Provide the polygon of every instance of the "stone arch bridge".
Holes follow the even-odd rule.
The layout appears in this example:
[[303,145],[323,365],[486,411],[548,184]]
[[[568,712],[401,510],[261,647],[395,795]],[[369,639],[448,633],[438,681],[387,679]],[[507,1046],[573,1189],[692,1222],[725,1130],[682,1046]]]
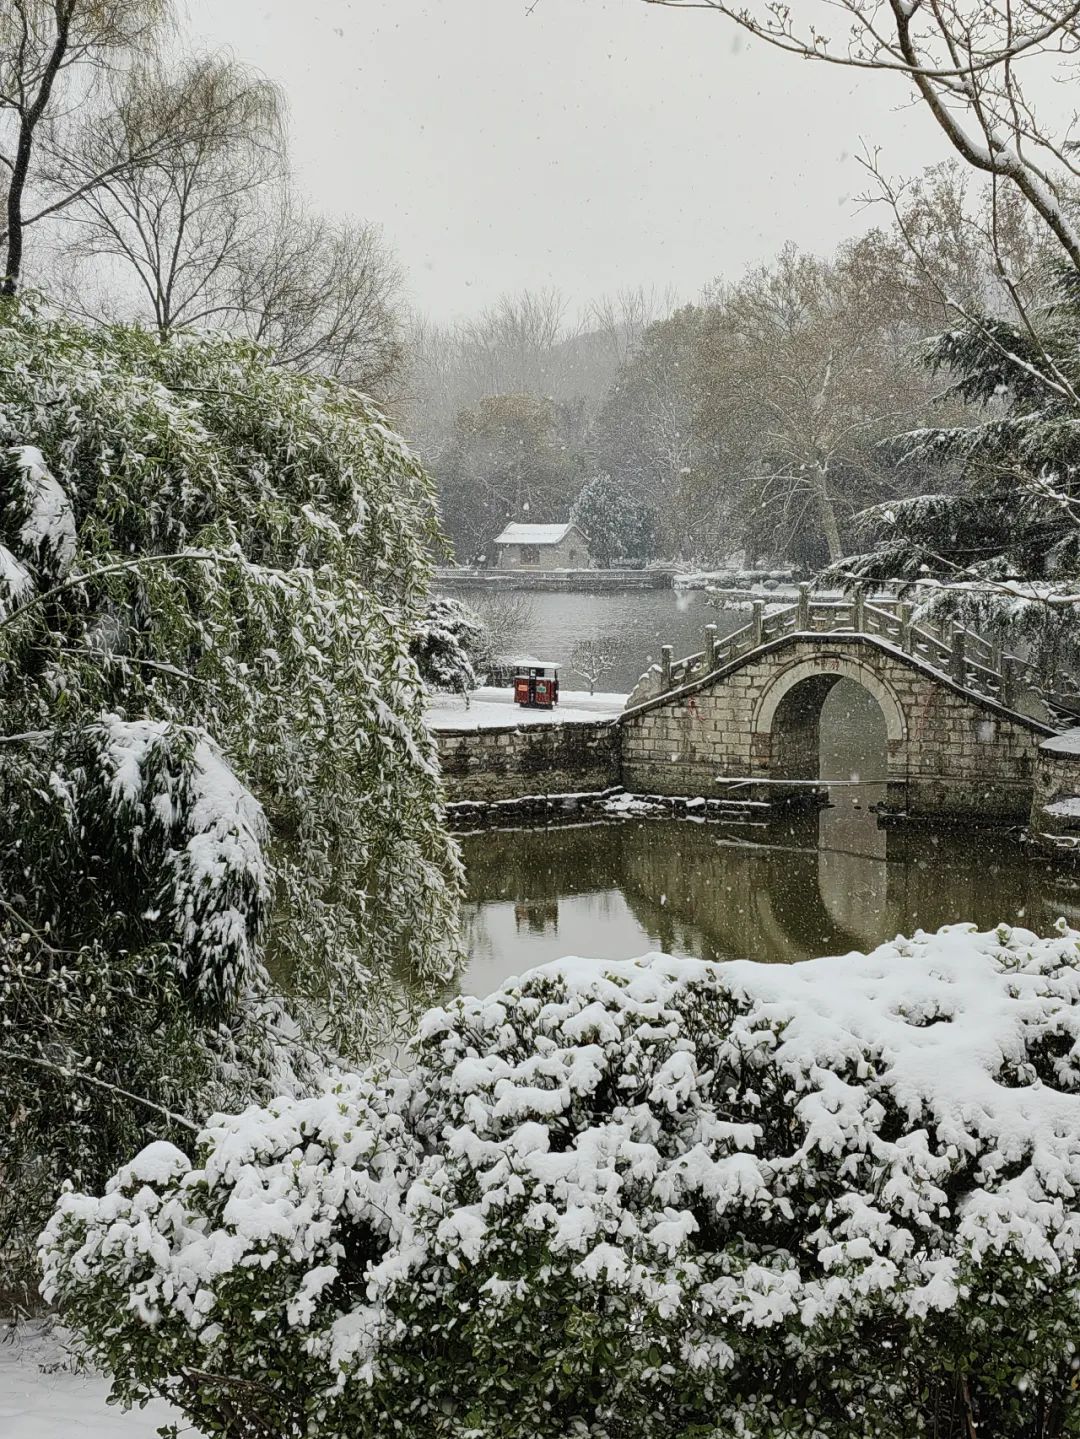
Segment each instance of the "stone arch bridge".
[[1059,730],[1039,695],[1038,676],[1018,657],[1006,655],[970,631],[957,627],[948,632],[913,623],[911,607],[895,601],[868,603],[859,592],[850,600],[816,600],[804,585],[797,604],[769,613],[762,602],[753,603],[751,623],[720,641],[708,626],[703,651],[676,662],[665,647],[662,662],[641,679],[621,719],[622,780],[628,789],[662,794],[776,798],[801,792],[796,784],[817,777],[821,706],[840,678],[854,680],[872,696],[883,714],[887,738],[887,809],[905,813],[1025,821],[1031,807],[1039,745]]

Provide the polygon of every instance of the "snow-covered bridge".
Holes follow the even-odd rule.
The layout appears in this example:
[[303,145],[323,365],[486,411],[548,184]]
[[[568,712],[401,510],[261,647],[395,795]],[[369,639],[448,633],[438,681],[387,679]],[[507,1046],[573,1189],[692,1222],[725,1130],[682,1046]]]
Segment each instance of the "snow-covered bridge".
[[867,602],[860,593],[848,600],[816,600],[804,585],[796,604],[772,611],[755,601],[750,624],[722,640],[707,626],[703,651],[676,661],[665,647],[662,662],[642,678],[622,718],[622,780],[632,790],[670,794],[735,795],[753,783],[761,797],[784,794],[785,783],[815,779],[819,773],[819,732],[822,704],[839,679],[853,679],[873,697],[883,714],[887,739],[887,808],[914,813],[1026,820],[1031,805],[1039,744],[1057,731],[1030,667],[962,627],[944,633],[913,622],[911,606],[898,602]]

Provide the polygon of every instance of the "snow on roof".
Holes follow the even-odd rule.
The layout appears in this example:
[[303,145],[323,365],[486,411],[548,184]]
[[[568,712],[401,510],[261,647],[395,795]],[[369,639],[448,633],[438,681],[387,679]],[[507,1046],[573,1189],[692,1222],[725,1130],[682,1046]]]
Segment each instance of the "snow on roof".
[[504,667],[513,665],[519,668],[544,668],[557,669],[560,662],[538,658],[527,654],[523,655],[505,657],[496,661],[497,665]]
[[561,542],[572,529],[577,528],[573,523],[555,524],[540,524],[512,523],[494,540],[495,544],[515,544],[552,545]]
[[1045,751],[1060,753],[1080,755],[1080,727],[1076,727],[1042,742],[1039,748]]

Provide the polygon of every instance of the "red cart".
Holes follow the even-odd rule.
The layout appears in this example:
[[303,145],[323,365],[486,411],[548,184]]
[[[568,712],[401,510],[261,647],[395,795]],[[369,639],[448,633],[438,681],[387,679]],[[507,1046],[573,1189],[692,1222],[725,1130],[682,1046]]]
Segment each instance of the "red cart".
[[537,662],[519,668],[514,679],[514,697],[517,704],[524,707],[551,708],[557,703],[559,687],[557,668],[555,664],[547,662]]

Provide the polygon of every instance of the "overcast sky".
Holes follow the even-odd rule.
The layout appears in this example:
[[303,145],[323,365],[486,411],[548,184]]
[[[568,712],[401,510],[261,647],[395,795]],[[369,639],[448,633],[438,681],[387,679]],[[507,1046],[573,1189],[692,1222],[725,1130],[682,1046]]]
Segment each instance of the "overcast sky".
[[320,208],[380,221],[406,267],[413,302],[441,320],[473,312],[506,290],[557,285],[575,304],[627,285],[672,286],[687,299],[717,275],[733,277],[789,240],[821,252],[873,222],[855,201],[866,184],[854,159],[862,139],[881,146],[890,173],[909,174],[947,154],[928,117],[908,107],[902,81],[798,62],[747,40],[714,13],[649,8],[636,0],[538,0],[529,14],[529,0],[187,0],[192,41],[197,48],[226,46],[282,84],[291,106],[294,153],[304,187]]

